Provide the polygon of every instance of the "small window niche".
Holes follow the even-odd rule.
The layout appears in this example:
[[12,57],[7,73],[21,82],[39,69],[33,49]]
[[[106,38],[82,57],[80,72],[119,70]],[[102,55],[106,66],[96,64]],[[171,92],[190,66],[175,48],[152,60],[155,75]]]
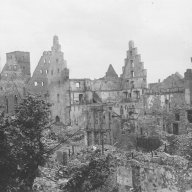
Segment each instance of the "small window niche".
[[38,84],[38,82],[35,81],[34,84],[36,87]]
[[41,74],[43,74],[42,68],[40,71]]
[[131,66],[131,68],[134,68],[134,64],[133,60],[130,60]]
[[76,82],[75,84],[76,88],[80,88],[80,82]]
[[192,110],[188,110],[187,112],[187,116],[189,123],[192,123]]
[[60,117],[58,116],[55,117],[55,122],[58,123],[60,122]]
[[175,121],[180,121],[180,115],[181,114],[177,113],[175,115]]
[[17,105],[18,103],[18,99],[16,94],[14,97],[14,104]]
[[134,71],[131,71],[131,78],[135,77],[134,76]]

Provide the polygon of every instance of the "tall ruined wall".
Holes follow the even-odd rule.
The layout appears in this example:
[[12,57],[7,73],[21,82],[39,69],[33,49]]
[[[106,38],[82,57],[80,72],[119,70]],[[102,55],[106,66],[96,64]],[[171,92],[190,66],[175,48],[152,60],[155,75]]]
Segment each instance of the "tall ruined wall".
[[51,108],[52,118],[56,121],[60,121],[65,124],[69,124],[70,122],[70,112],[69,87],[69,80],[65,80],[65,81],[59,83],[53,82],[48,85],[49,90],[51,90],[49,93],[49,101],[52,105]]
[[14,112],[15,108],[15,107],[21,100],[25,94],[25,83],[21,80],[16,80],[16,79],[12,81],[2,80],[0,82],[0,111],[4,111],[6,113],[10,113]]
[[142,88],[146,88],[147,86],[147,72],[145,68],[144,70],[144,65],[142,61],[141,63],[141,58],[139,54],[137,52],[137,48],[134,47],[134,43],[135,42],[131,41],[129,43],[129,49],[127,52],[127,56],[125,60],[125,64],[123,68],[123,72],[121,76],[122,80],[122,88],[125,89]]
[[50,59],[49,70],[48,75],[47,73],[48,83],[49,101],[52,105],[51,110],[53,120],[54,118],[56,121],[60,121],[65,124],[71,123],[70,122],[70,89],[69,74],[69,70],[67,69],[66,62],[64,59],[64,55],[61,51],[61,47],[57,36],[54,36],[52,50]]
[[33,75],[28,84],[28,89],[32,92],[38,94],[45,95],[48,91],[48,81],[47,76],[49,72],[49,67],[51,62],[52,52],[50,51],[44,51],[42,56],[41,57],[35,70],[33,73]]
[[6,56],[6,63],[1,73],[0,88],[0,110],[5,112],[8,113],[14,112],[15,108],[15,107],[25,94],[26,87],[26,83],[27,83],[30,77],[30,55],[28,52],[14,51],[16,52],[7,53]]
[[23,79],[26,83],[29,79],[31,74],[30,71],[30,53],[28,52],[14,51],[16,52],[11,52],[6,54],[6,63],[1,73],[1,78],[5,80],[12,79]]

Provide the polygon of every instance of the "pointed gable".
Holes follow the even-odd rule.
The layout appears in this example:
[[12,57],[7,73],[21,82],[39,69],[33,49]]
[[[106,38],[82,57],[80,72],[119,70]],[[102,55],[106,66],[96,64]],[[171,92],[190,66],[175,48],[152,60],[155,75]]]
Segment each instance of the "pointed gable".
[[118,78],[118,76],[114,69],[112,65],[110,64],[106,73],[106,77],[109,77]]

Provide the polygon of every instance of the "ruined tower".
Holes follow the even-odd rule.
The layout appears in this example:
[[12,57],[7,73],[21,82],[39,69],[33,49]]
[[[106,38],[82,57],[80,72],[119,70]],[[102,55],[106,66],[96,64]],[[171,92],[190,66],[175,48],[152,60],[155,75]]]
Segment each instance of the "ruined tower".
[[9,113],[13,112],[15,109],[15,107],[21,99],[25,93],[25,91],[26,85],[30,78],[30,54],[29,52],[15,51],[16,52],[11,52],[6,54],[6,64],[5,64],[1,73],[0,86],[0,111],[5,111],[3,112]]
[[48,82],[49,102],[53,104],[51,108],[52,116],[53,120],[54,118],[56,122],[61,122],[67,125],[70,121],[70,102],[69,81],[69,71],[67,68],[66,62],[64,59],[64,54],[61,50],[61,45],[59,44],[59,40],[57,36],[53,36],[53,45],[51,49],[51,54],[49,67],[49,71],[47,75]]
[[126,97],[135,98],[139,98],[142,93],[143,95],[143,89],[147,88],[147,72],[145,68],[144,70],[144,64],[145,63],[141,62],[141,57],[137,52],[137,48],[134,47],[134,43],[135,42],[131,41],[129,43],[129,50],[127,51],[127,55],[125,59],[125,64],[122,70],[123,72],[121,76],[122,82],[122,89],[125,94]]
[[11,52],[6,54],[6,63],[2,70],[1,75],[2,79],[22,79],[26,81],[28,81],[31,75],[30,70],[30,54],[29,52],[15,51],[16,52]]

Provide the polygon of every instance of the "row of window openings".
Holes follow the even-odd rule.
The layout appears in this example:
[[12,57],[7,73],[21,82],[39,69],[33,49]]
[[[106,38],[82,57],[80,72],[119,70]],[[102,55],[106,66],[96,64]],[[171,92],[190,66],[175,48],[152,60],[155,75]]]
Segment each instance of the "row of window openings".
[[41,84],[41,86],[44,86],[44,82],[39,83],[35,81],[34,84],[36,86],[38,86],[38,84]]
[[[59,59],[56,59],[56,63],[60,62],[59,61]],[[47,61],[46,59],[44,59],[44,63],[46,63]],[[50,60],[48,60],[48,62],[49,64],[50,62]]]
[[[124,97],[125,98],[132,98],[132,93],[124,92],[123,91]],[[138,91],[134,91],[135,96],[138,100],[140,97],[140,92]]]
[[12,69],[16,70],[17,68],[17,66],[15,65],[11,66],[13,65],[9,65],[8,68],[8,69],[12,70]]
[[[40,73],[43,74],[43,70],[41,68]],[[57,73],[61,72],[60,71],[60,69],[57,69]],[[45,70],[45,73],[48,74],[48,70]],[[53,75],[53,70],[51,70],[51,75]]]

